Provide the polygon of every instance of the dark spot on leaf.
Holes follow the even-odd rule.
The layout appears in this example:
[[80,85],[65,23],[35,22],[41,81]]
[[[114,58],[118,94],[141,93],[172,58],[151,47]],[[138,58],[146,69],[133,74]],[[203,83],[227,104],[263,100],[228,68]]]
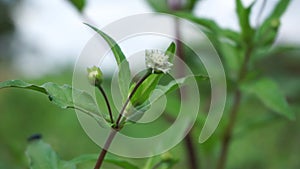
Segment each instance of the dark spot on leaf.
[[53,100],[52,96],[50,96],[48,97],[51,102]]
[[39,140],[43,137],[42,136],[41,134],[35,134],[31,135],[30,137],[28,137],[27,141],[29,142],[37,140]]

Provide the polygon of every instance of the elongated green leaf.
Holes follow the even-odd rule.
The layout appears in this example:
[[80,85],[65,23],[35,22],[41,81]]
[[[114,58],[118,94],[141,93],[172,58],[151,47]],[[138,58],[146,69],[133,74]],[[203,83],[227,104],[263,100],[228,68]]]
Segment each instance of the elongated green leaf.
[[169,61],[172,62],[175,54],[176,52],[176,44],[173,42],[172,42],[167,49],[165,53],[165,54],[169,56]]
[[147,0],[148,4],[157,12],[167,13],[171,11],[170,10],[169,8],[166,0]]
[[195,23],[200,25],[212,33],[213,33],[214,37],[215,38],[219,39],[220,38],[226,38],[238,44],[242,43],[241,42],[241,39],[239,33],[229,29],[225,29],[220,27],[216,22],[210,19],[202,18],[196,16],[190,13],[184,12],[179,12],[175,14],[176,16],[184,18],[189,20]]
[[26,151],[26,154],[30,162],[30,169],[76,169],[76,165],[59,159],[58,155],[56,153],[51,147],[50,145],[45,143],[42,140],[38,139],[40,140],[36,140],[30,141]]
[[75,8],[81,12],[82,12],[86,4],[86,1],[84,0],[69,0],[69,1]]
[[221,52],[223,59],[224,57],[225,62],[228,72],[229,75],[232,75],[237,76],[237,73],[241,66],[243,61],[242,57],[243,55],[242,50],[239,48],[234,44],[226,42],[221,42],[223,43],[219,43],[219,49]]
[[128,94],[129,86],[131,78],[131,75],[128,61],[127,61],[125,56],[122,51],[120,47],[112,38],[102,31],[86,23],[84,23],[98,33],[108,44],[110,47],[115,57],[115,59],[119,67],[119,74],[118,78],[120,90],[124,100],[127,98]]
[[[35,84],[30,84],[20,80],[10,80],[12,81],[8,81],[0,82],[0,89],[3,88],[7,88],[12,87],[33,90],[45,94],[48,96],[50,101],[61,108],[66,109],[70,108],[79,110],[87,114],[97,120],[98,124],[102,126],[106,126],[106,123],[99,113],[97,105],[95,101],[92,97],[92,96],[85,92],[77,89],[72,89],[72,87],[67,85],[60,86],[54,83],[50,82],[44,84],[40,86],[34,85]],[[76,102],[73,101],[76,100]]]
[[135,107],[140,105],[144,103],[149,97],[152,91],[154,90],[162,76],[162,74],[151,74],[140,86],[137,90],[133,97],[131,99],[131,104]]
[[270,109],[289,119],[294,119],[295,117],[294,113],[291,110],[287,102],[276,83],[270,79],[264,78],[257,80],[254,82],[250,82],[244,83],[240,86],[243,91],[247,93],[253,94],[260,100]]
[[157,93],[158,92],[152,93],[151,93],[149,102],[146,102],[138,107],[136,107],[135,112],[130,112],[130,116],[128,118],[129,121],[136,121],[140,119],[146,111],[150,108],[153,103],[157,101],[162,97],[175,90],[183,86],[188,84],[191,80],[201,81],[202,80],[208,80],[208,76],[198,75],[196,76],[189,76],[171,81],[168,85],[164,86],[160,85],[157,85],[155,89],[159,89],[161,92]]
[[183,86],[184,85],[188,84],[191,81],[189,80],[194,80],[192,79],[199,81],[204,80],[208,80],[208,77],[203,75],[197,75],[195,76],[189,76],[182,78],[171,81],[168,85],[164,86],[160,85],[159,84],[156,88],[161,90],[162,92],[162,93],[156,96],[153,96],[152,102],[156,101],[158,99],[164,95],[165,95]]
[[289,4],[290,4],[290,0],[280,0],[274,9],[271,13],[258,29],[255,35],[255,41],[258,46],[262,46],[263,47],[267,46],[270,47],[274,42],[278,34],[278,30],[280,25],[280,19],[286,10]]

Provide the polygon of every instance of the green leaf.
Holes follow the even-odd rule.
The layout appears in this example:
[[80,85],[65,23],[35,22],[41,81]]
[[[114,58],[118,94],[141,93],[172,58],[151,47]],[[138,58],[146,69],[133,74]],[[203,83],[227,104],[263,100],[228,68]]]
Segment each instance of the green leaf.
[[242,43],[241,42],[240,36],[239,33],[229,29],[225,29],[220,27],[215,21],[208,19],[204,18],[200,18],[190,13],[184,12],[175,13],[176,16],[184,18],[189,20],[195,23],[200,25],[210,32],[213,33],[214,37],[214,38],[218,39],[225,38],[229,40],[238,44]]
[[119,68],[119,74],[118,78],[120,90],[124,100],[127,98],[128,94],[129,86],[131,78],[130,67],[129,69],[129,64],[119,45],[109,36],[105,33],[95,27],[92,26],[86,23],[84,23],[98,33],[108,44],[110,47],[114,55]]
[[162,92],[162,93],[154,97],[153,96],[152,102],[156,101],[158,99],[164,95],[165,95],[183,86],[184,85],[189,84],[187,83],[191,82],[189,81],[194,79],[198,81],[204,80],[208,80],[208,77],[203,75],[197,75],[193,76],[189,76],[182,78],[174,80],[173,80],[167,85],[166,86],[158,85],[156,88],[161,90]]
[[135,112],[129,112],[130,116],[129,114],[128,120],[131,121],[136,121],[140,119],[144,114],[151,106],[154,102],[158,101],[160,98],[177,89],[183,86],[188,84],[190,81],[191,80],[195,79],[196,81],[207,80],[208,80],[208,77],[206,76],[201,75],[198,75],[194,76],[189,76],[171,81],[168,85],[164,86],[160,85],[157,85],[155,89],[158,89],[162,92],[156,93],[151,93],[149,102],[143,102],[145,103],[135,108]]
[[54,150],[52,149],[50,145],[45,143],[42,140],[38,139],[40,140],[36,140],[30,141],[30,142],[26,150],[26,154],[30,162],[30,169],[76,169],[76,165],[65,161],[60,160],[58,156]]
[[139,169],[138,167],[126,161],[122,160],[115,159],[111,158],[106,158],[104,161],[115,165],[125,169]]
[[[151,74],[139,87],[132,98],[131,99],[131,104],[135,107],[140,105],[144,103],[149,97],[151,93],[156,87],[159,81],[163,75],[164,74]],[[135,86],[134,84],[132,87]]]
[[243,53],[241,49],[242,48],[240,48],[234,44],[227,42],[221,42],[223,43],[219,43],[219,49],[221,53],[223,58],[224,58],[226,66],[228,71],[228,75],[238,76],[237,73],[241,66],[243,61]]
[[169,56],[169,61],[172,62],[175,54],[176,52],[176,44],[173,42],[172,42],[167,49],[165,53],[165,54]]
[[281,91],[275,82],[270,79],[264,78],[251,82],[246,81],[240,86],[241,90],[247,93],[255,95],[265,106],[279,114],[291,120],[295,118],[294,114],[290,108],[285,98],[281,92]]
[[[110,163],[125,169],[138,169],[138,167],[126,161],[115,158],[111,156],[107,155],[104,160],[105,162]],[[77,164],[75,165],[91,161],[96,161],[98,158],[98,154],[88,154],[86,155],[82,155],[71,160],[70,163]]]
[[254,32],[253,28],[251,27],[250,20],[250,15],[252,8],[254,4],[253,2],[248,8],[244,7],[241,0],[236,0],[236,12],[238,16],[242,36],[245,43],[247,44],[252,41],[251,40],[253,36]]
[[75,7],[76,7],[76,9],[80,11],[81,12],[82,12],[86,4],[86,1],[84,0],[69,0],[70,3]]
[[169,8],[166,0],[147,0],[148,4],[157,12],[168,13],[170,12],[170,9]]
[[[148,3],[156,12],[167,13],[171,14],[175,11],[172,11],[168,3],[169,3],[170,0],[147,0]],[[183,11],[192,12],[195,7],[196,3],[200,0],[185,0],[180,9],[178,10]],[[182,3],[182,1],[177,1],[178,3]],[[176,4],[176,1],[172,1],[175,2]]]
[[274,42],[278,34],[278,32],[280,24],[280,19],[285,12],[287,8],[290,3],[290,0],[280,0],[274,9],[271,13],[258,29],[255,35],[255,43],[258,46],[266,47],[264,46],[270,47]]
[[[0,82],[0,89],[5,88],[13,87],[17,88],[33,90],[47,95],[50,101],[56,105],[61,108],[66,109],[70,108],[79,110],[94,118],[102,127],[106,126],[106,123],[102,117],[99,113],[97,105],[95,101],[92,96],[85,92],[77,89],[73,89],[70,85],[65,85],[61,86],[51,82],[46,83],[40,86],[34,85],[35,84],[30,84],[20,80],[10,80],[12,81],[8,81]],[[73,101],[76,100],[76,102]]]

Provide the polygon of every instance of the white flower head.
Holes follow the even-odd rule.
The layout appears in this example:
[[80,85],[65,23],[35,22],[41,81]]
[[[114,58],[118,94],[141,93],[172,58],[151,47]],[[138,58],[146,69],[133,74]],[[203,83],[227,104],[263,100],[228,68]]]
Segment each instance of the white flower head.
[[156,72],[157,73],[163,72],[164,73],[168,73],[171,68],[174,65],[170,63],[168,59],[170,57],[161,51],[157,50],[146,50],[145,53],[145,57],[146,67],[152,69],[152,73]]

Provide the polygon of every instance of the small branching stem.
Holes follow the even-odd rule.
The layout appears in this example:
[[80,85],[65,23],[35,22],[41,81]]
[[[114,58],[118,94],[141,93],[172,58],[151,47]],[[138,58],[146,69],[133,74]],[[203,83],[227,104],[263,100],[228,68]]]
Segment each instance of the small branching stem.
[[120,112],[116,122],[116,129],[119,129],[120,125],[119,127],[122,118],[124,115],[124,111],[125,113],[126,108],[128,105],[131,99],[132,98],[139,87],[151,74],[151,71],[148,71],[136,84],[132,91],[125,102]]
[[114,123],[113,116],[110,104],[107,96],[103,88],[101,87],[103,86],[97,86],[98,90],[99,89],[105,100],[109,114],[111,123]]
[[[100,169],[101,166],[107,153],[108,149],[116,135],[119,130],[121,130],[120,125],[121,120],[124,114],[125,110],[129,103],[131,99],[132,98],[139,87],[151,74],[151,71],[148,71],[137,83],[132,91],[125,102],[121,110],[117,120],[114,127],[112,127],[111,131],[106,141],[104,146],[101,151],[95,166],[94,169]],[[101,89],[100,90],[101,92]]]

